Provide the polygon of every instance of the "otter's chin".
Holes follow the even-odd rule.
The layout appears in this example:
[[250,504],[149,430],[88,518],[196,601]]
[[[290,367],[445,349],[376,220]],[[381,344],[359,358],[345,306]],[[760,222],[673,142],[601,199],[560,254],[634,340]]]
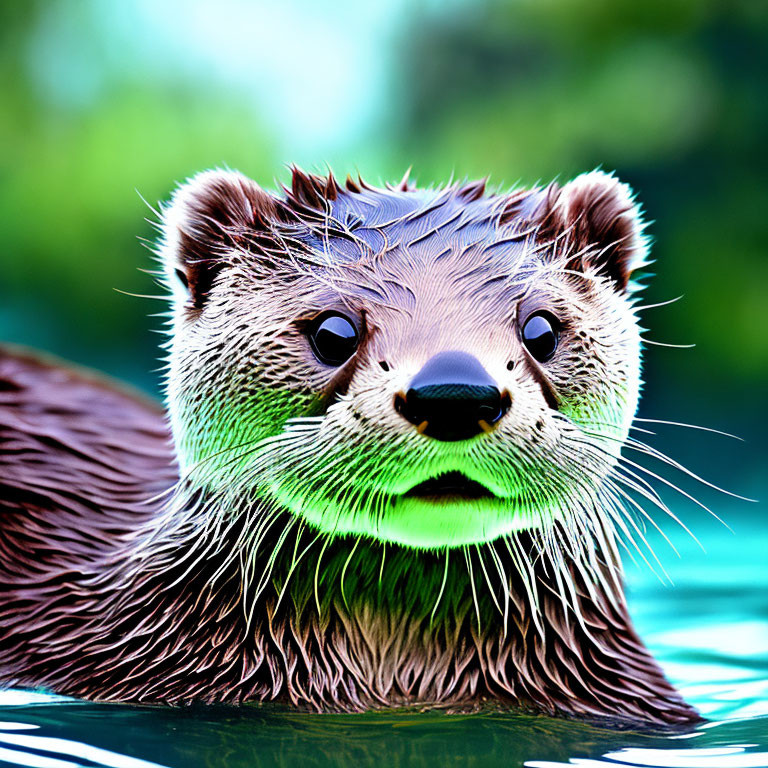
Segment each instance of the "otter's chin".
[[418,549],[438,549],[490,542],[503,536],[532,526],[531,515],[515,499],[496,496],[488,488],[457,473],[447,473],[419,483],[404,493],[388,495],[385,503],[361,508],[340,509],[338,504],[324,499],[297,498],[280,493],[280,502],[294,514],[329,535],[361,535],[375,540]]
[[518,530],[530,527],[530,521],[516,510],[514,500],[494,498],[464,498],[457,495],[416,497],[405,495],[394,499],[392,505],[378,523],[375,537],[381,540],[421,549],[432,549],[486,543]]

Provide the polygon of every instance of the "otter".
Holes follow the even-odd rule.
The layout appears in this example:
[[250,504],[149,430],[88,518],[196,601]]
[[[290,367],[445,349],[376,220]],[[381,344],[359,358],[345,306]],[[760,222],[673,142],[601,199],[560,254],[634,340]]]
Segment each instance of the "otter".
[[96,700],[165,703],[274,701],[313,711],[357,711],[386,707],[519,710],[623,725],[688,726],[701,718],[671,685],[632,627],[624,596],[619,545],[638,531],[626,488],[653,498],[640,477],[620,463],[639,398],[641,342],[632,274],[647,263],[648,247],[641,212],[629,187],[604,171],[586,173],[565,184],[491,193],[481,181],[420,190],[407,179],[383,188],[293,170],[291,186],[272,194],[236,171],[207,171],[184,183],[160,213],[159,276],[170,298],[166,394],[168,419],[150,400],[93,373],[9,347],[0,352],[0,682]]

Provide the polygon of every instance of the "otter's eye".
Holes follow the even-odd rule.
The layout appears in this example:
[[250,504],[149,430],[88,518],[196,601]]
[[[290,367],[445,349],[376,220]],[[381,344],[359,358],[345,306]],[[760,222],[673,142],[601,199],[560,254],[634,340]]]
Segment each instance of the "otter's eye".
[[359,338],[357,329],[350,319],[338,313],[325,313],[315,320],[308,330],[308,335],[311,346],[317,358],[326,365],[339,366],[353,355],[359,343]]
[[527,319],[522,329],[522,339],[529,352],[537,361],[542,363],[551,359],[557,349],[558,339],[557,323],[554,317],[544,312],[537,312]]

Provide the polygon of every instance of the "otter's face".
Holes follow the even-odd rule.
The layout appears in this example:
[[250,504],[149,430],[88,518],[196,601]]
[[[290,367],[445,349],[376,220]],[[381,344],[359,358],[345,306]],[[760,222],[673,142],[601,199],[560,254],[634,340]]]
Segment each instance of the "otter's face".
[[205,173],[180,189],[166,216],[166,259],[176,298],[169,380],[170,407],[181,464],[195,483],[279,506],[328,534],[360,534],[407,546],[431,548],[486,542],[522,528],[544,527],[561,518],[590,529],[595,501],[615,463],[638,401],[640,338],[627,291],[629,273],[645,256],[640,222],[627,188],[606,174],[589,173],[562,187],[486,197],[480,184],[430,193],[405,187],[381,191],[351,184],[343,191],[333,181],[295,173],[293,188],[284,199],[273,198],[244,177],[229,173]]

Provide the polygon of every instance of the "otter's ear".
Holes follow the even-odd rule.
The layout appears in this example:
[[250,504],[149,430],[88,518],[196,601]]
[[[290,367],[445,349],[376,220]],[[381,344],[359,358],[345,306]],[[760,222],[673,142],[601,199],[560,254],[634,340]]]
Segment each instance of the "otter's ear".
[[268,228],[276,216],[276,200],[255,183],[240,173],[216,170],[203,172],[182,185],[173,196],[170,206],[164,211],[162,224],[164,236],[163,257],[166,274],[174,289],[174,294],[185,299],[190,306],[201,309],[219,271],[226,262],[226,254],[246,238],[251,237]]
[[593,171],[579,176],[562,187],[553,186],[548,191],[545,202],[539,210],[542,233],[551,238],[563,236],[570,250],[576,257],[569,267],[581,271],[590,268],[610,278],[620,290],[626,290],[632,271],[647,264],[648,245],[640,209],[629,186],[609,174],[599,171]]

